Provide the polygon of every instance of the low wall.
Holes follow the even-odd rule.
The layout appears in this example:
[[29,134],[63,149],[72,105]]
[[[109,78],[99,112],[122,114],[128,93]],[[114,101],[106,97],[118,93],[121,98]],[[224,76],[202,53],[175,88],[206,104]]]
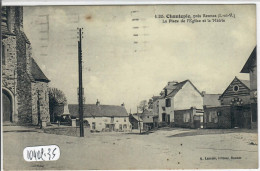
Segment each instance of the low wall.
[[[80,128],[78,127],[58,127],[56,128],[48,128],[44,129],[44,133],[52,134],[61,135],[74,136],[79,137],[80,135]],[[91,133],[90,134],[90,129],[88,128],[84,128],[84,135],[90,135]]]
[[[175,127],[190,128],[194,128],[193,119],[194,113],[195,115],[194,110],[196,113],[196,109],[194,108],[190,108],[192,109],[180,110],[175,110],[174,113],[174,123]],[[190,119],[188,122],[184,122],[184,114],[187,114],[188,112]]]
[[[204,108],[204,128],[231,128],[231,107],[229,106],[220,106],[218,107],[214,107]],[[217,113],[217,122],[211,121],[210,123],[209,119],[209,115],[212,111],[213,114],[213,112]]]

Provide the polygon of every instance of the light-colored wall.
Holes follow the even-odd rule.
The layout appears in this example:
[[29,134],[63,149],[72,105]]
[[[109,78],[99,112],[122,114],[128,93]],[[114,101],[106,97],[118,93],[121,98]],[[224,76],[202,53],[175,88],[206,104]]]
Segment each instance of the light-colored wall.
[[163,111],[162,107],[165,107],[165,99],[158,99],[159,107],[159,114],[158,121],[161,122],[162,122],[162,113],[165,113],[167,111]]
[[[119,125],[122,124],[122,127],[123,131],[128,131],[132,130],[132,126],[130,122],[129,123],[129,118],[128,116],[126,117],[114,117],[114,121],[112,123],[111,121],[111,117],[88,117],[83,119],[86,120],[87,120],[90,125],[90,129],[93,130],[92,125],[93,121],[94,123],[95,121],[96,129],[94,130],[101,131],[106,128],[106,124],[109,124],[114,123],[115,125],[115,131],[118,130],[119,130]],[[127,127],[125,130],[123,126],[125,123],[127,126]]]
[[198,109],[203,109],[203,98],[199,92],[195,90],[193,86],[189,83],[191,82],[187,82],[179,92],[174,96],[174,100],[171,101],[174,101],[174,110],[179,110],[188,109],[192,107],[196,107]]
[[171,98],[171,106],[170,107],[166,107],[166,114],[170,114],[170,122],[174,122],[174,109],[175,111],[174,102],[174,98]]
[[257,84],[257,68],[256,59],[254,64],[252,64],[256,67],[252,68],[252,71],[250,71],[250,93],[251,103],[255,103],[256,102],[256,98]]

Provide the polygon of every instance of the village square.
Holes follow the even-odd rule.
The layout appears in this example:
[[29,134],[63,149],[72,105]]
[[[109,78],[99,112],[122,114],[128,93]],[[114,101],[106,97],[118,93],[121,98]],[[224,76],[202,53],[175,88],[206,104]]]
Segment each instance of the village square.
[[[96,93],[89,90],[88,85],[84,85],[81,92],[80,88],[76,89],[77,95],[85,93],[82,99],[82,123],[80,117],[80,98],[73,102],[69,100],[69,96],[58,86],[54,87],[50,86],[52,81],[35,60],[33,51],[34,46],[24,30],[24,7],[2,7],[2,19],[1,23],[2,35],[2,106],[3,166],[5,170],[49,169],[53,170],[68,169],[72,170],[77,169],[218,169],[232,168],[237,169],[250,169],[258,167],[257,112],[257,44],[251,46],[242,66],[233,77],[228,86],[222,85],[224,92],[210,93],[206,89],[200,90],[192,78],[185,78],[178,80],[169,80],[160,88],[160,92],[150,92],[151,96],[146,99],[138,99],[135,108],[129,108],[126,100],[116,104],[107,104],[103,102],[103,97],[96,97],[95,103],[87,103],[87,92]],[[60,158],[56,161],[48,161],[26,162],[22,156],[23,150],[27,147],[39,146],[42,145],[57,145],[60,149]],[[243,74],[249,78],[248,80],[238,78],[237,74]],[[84,137],[80,134],[81,124],[83,125]],[[68,84],[68,88],[72,84],[78,85],[78,82]],[[66,78],[59,78],[62,83]],[[117,96],[125,96],[119,92]],[[86,20],[91,20],[91,17],[86,17]]]

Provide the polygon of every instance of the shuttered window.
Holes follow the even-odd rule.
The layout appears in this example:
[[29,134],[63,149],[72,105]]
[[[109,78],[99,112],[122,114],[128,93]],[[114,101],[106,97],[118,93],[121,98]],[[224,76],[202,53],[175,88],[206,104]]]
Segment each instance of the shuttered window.
[[166,99],[166,107],[171,107],[171,99]]

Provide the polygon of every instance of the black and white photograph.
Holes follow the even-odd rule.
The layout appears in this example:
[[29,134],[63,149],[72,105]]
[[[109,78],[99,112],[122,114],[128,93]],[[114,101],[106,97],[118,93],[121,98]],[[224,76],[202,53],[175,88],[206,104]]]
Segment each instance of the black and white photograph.
[[159,5],[87,5],[6,6],[1,6],[1,98],[2,170],[145,170],[210,169],[258,169],[258,161],[257,48],[256,4],[196,4],[183,5],[179,4]]

